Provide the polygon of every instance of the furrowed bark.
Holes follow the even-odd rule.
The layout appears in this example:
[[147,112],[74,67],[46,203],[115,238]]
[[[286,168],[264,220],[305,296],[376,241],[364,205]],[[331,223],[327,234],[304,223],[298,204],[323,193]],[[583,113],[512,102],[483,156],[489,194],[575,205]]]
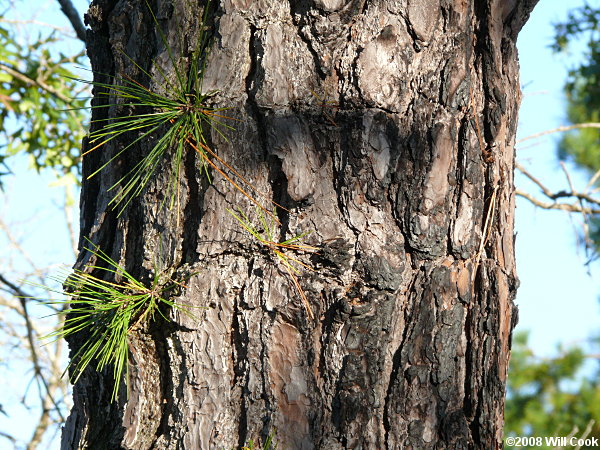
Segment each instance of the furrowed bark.
[[[219,90],[212,101],[227,108],[234,129],[210,133],[209,146],[267,196],[290,210],[277,210],[281,240],[309,231],[306,241],[321,251],[297,257],[315,269],[297,276],[317,318],[311,320],[283,265],[245,232],[226,210],[240,207],[259,223],[254,206],[214,170],[208,183],[199,156],[190,149],[181,174],[179,208],[161,209],[171,161],[166,160],[146,191],[120,217],[108,207],[107,191],[149,148],[141,145],[82,186],[82,236],[88,236],[136,276],[149,276],[158,253],[172,272],[181,276],[194,273],[178,299],[197,308],[198,321],[172,311],[173,324],[159,320],[131,336],[131,388],[129,400],[110,405],[111,377],[89,371],[74,387],[75,404],[63,433],[63,448],[233,448],[277,432],[277,440],[284,448],[500,448],[502,444],[503,404],[512,330],[516,316],[515,297],[513,148],[520,97],[515,39],[535,1],[399,1],[355,0],[273,1],[224,0],[210,4],[210,24],[214,38],[204,81],[204,91]],[[126,54],[151,73],[175,73],[146,6],[130,0],[95,0],[87,13],[88,47],[96,77],[126,75],[161,90],[129,62]],[[195,43],[203,2],[176,0],[150,3],[175,55],[189,56]],[[117,142],[84,157],[84,173],[90,174],[125,142]],[[94,110],[95,118],[120,114],[116,108]],[[85,335],[69,342],[75,350]],[[97,95],[94,102],[109,101]]]

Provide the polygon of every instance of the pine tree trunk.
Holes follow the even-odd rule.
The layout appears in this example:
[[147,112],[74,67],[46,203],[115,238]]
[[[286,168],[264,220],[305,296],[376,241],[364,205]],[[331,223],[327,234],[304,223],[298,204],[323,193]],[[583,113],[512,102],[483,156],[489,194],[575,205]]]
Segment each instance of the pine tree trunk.
[[[237,120],[227,122],[236,130],[211,131],[209,146],[270,199],[288,208],[276,211],[282,224],[276,228],[282,240],[310,231],[305,240],[321,250],[297,257],[315,270],[304,269],[298,279],[316,318],[311,319],[289,274],[274,256],[243,230],[226,208],[241,209],[259,223],[255,206],[214,170],[209,183],[195,151],[186,152],[176,208],[161,208],[171,162],[166,159],[146,191],[119,216],[109,207],[107,190],[149,149],[144,143],[82,185],[81,232],[137,276],[149,276],[159,255],[165,267],[178,274],[194,273],[177,300],[195,306],[197,321],[171,310],[172,324],[161,319],[131,335],[130,397],[111,404],[112,375],[88,370],[74,387],[74,406],[63,433],[63,448],[192,449],[232,449],[275,432],[281,449],[383,448],[498,448],[502,447],[503,405],[512,330],[516,321],[515,295],[513,149],[520,93],[515,40],[536,0],[434,1],[332,0],[212,0],[209,24],[214,37],[204,80],[204,92],[218,90],[212,101]],[[113,75],[130,77],[159,90],[127,57],[155,75],[158,67],[173,76],[174,70],[146,4],[132,0],[94,0],[87,15],[89,53],[97,80],[110,81]],[[157,0],[150,4],[182,69],[194,45],[204,2]],[[84,156],[84,173],[88,176],[125,144],[123,140]],[[94,109],[94,119],[114,117],[118,108]],[[84,335],[70,339],[72,353],[81,345]],[[108,98],[96,95],[94,105],[109,103]]]

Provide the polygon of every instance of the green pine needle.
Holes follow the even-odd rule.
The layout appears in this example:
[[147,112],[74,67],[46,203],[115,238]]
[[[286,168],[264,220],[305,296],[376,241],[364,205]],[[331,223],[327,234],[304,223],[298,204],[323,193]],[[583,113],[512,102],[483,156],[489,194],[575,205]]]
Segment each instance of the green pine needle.
[[[229,119],[220,113],[228,108],[216,108],[208,105],[210,99],[216,92],[203,93],[202,85],[210,37],[206,34],[207,6],[203,16],[198,41],[192,56],[187,74],[179,67],[154,14],[148,5],[161,39],[167,50],[169,58],[175,68],[176,80],[171,83],[165,74],[157,67],[162,80],[153,77],[130,57],[125,55],[155,86],[166,84],[168,93],[164,95],[150,90],[135,80],[128,77],[117,77],[114,84],[82,80],[77,80],[100,88],[98,96],[107,96],[110,100],[109,104],[93,106],[92,109],[113,107],[119,105],[143,111],[110,119],[105,119],[93,121],[101,127],[88,135],[91,148],[86,154],[122,137],[129,139],[129,143],[93,173],[90,178],[96,175],[134,145],[158,132],[162,135],[143,158],[109,190],[116,191],[109,204],[119,208],[119,216],[134,197],[139,196],[147,185],[162,159],[172,151],[173,164],[166,199],[170,199],[169,206],[173,207],[177,190],[176,186],[180,176],[185,144],[190,141],[206,145],[205,133],[207,129],[213,128],[223,136],[219,127],[233,129],[220,119]],[[209,157],[203,154],[204,171],[209,174],[205,161]]]
[[286,250],[295,251],[310,252],[317,251],[319,248],[299,243],[309,232],[298,235],[290,239],[280,242],[276,242],[275,237],[276,225],[274,213],[270,213],[271,222],[270,224],[262,210],[256,209],[260,221],[261,227],[259,228],[253,225],[248,216],[240,209],[238,209],[238,214],[228,208],[227,210],[248,233],[258,242],[273,252],[285,269],[299,294],[310,317],[314,318],[312,310],[304,292],[301,287],[297,277],[300,273],[299,266],[309,270],[314,271],[314,269],[296,258],[291,256],[285,252]]
[[[87,340],[73,357],[65,372],[72,368],[70,379],[74,384],[93,361],[98,372],[108,366],[112,366],[115,383],[112,394],[112,400],[116,400],[123,374],[128,381],[129,339],[130,334],[147,322],[154,319],[156,313],[168,320],[161,310],[161,306],[177,309],[187,315],[193,317],[188,307],[171,301],[167,294],[183,284],[170,280],[164,281],[158,271],[151,282],[149,287],[135,278],[109,256],[88,240],[92,248],[84,248],[95,256],[98,263],[107,266],[87,265],[84,270],[76,270],[63,280],[55,279],[63,283],[64,291],[70,298],[69,300],[47,300],[46,303],[54,305],[70,305],[69,309],[56,313],[64,318],[62,327],[41,339],[60,339],[85,331]],[[44,288],[51,292],[63,295],[62,291]],[[106,281],[104,277],[120,281]],[[92,276],[91,270],[99,275]]]

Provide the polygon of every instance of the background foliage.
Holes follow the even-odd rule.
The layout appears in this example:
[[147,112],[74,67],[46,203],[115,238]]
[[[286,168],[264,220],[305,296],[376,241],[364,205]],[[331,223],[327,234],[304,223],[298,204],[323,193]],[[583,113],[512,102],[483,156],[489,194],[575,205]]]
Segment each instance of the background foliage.
[[533,436],[537,437],[552,436],[567,436],[572,435],[577,437],[600,438],[600,373],[597,364],[586,366],[587,357],[582,348],[576,346],[569,348],[559,348],[556,356],[549,358],[538,358],[527,344],[528,336],[525,331],[514,336],[510,365],[505,412],[505,436]]
[[[570,70],[565,86],[567,104],[566,113],[570,123],[599,122],[600,116],[600,48],[599,44],[600,32],[600,9],[587,4],[570,12],[566,22],[555,24],[556,35],[552,47],[555,51],[566,55],[575,43],[584,43],[584,55],[576,65]],[[571,131],[565,134],[559,145],[559,153],[562,158],[571,157],[581,166],[596,172],[600,167],[600,129],[586,128]]]
[[64,55],[57,47],[61,39],[56,30],[45,36],[40,33],[32,43],[26,43],[15,33],[15,29],[0,22],[0,102],[3,106],[0,110],[0,163],[4,166],[3,175],[10,171],[9,158],[20,153],[26,153],[30,158],[31,164],[35,169],[52,168],[61,176],[69,175],[71,181],[76,180],[79,172],[79,159],[80,144],[85,132],[86,113],[78,109],[84,106],[86,99],[77,99],[82,89],[81,84],[75,81],[75,75],[70,68],[74,65],[82,66],[85,62],[83,51],[76,55]]
[[[74,259],[77,239],[74,223],[76,212],[75,197],[80,164],[79,149],[86,125],[87,113],[76,109],[85,104],[87,94],[73,78],[77,71],[76,67],[86,65],[82,42],[73,38],[73,33],[59,9],[59,4],[53,0],[38,2],[0,0],[0,188],[0,246],[4,251],[0,253],[0,375],[3,393],[0,397],[0,448],[30,449],[41,448],[57,448],[60,437],[60,426],[66,418],[70,405],[70,388],[67,380],[61,377],[67,358],[66,343],[61,340],[41,346],[40,337],[59,327],[59,318],[46,316],[61,311],[62,305],[43,305],[31,297],[44,297],[44,290],[25,285],[24,280],[55,289],[61,288],[48,277],[57,270],[56,263],[63,261],[70,264]],[[35,169],[40,176],[24,171],[27,166]],[[49,189],[49,181],[58,186]]]

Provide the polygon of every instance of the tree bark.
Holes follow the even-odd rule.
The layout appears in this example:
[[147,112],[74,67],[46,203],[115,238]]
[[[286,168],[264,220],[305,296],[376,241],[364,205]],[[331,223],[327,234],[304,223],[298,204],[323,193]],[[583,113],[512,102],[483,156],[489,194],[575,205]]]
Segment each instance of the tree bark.
[[[254,206],[228,182],[214,172],[209,183],[194,150],[187,153],[180,183],[180,206],[172,210],[161,208],[171,162],[166,159],[144,193],[120,217],[109,207],[107,189],[132,167],[149,145],[139,145],[94,178],[84,179],[81,200],[81,232],[138,277],[149,277],[158,254],[173,273],[194,274],[177,300],[198,307],[196,321],[171,310],[173,324],[160,320],[131,334],[130,396],[111,404],[112,377],[89,369],[74,387],[74,406],[63,432],[63,448],[191,449],[236,448],[276,431],[280,447],[297,449],[380,448],[502,448],[503,410],[511,332],[516,322],[515,295],[513,149],[520,93],[515,38],[537,0],[430,0],[214,0],[210,6],[209,28],[214,37],[204,80],[204,91],[219,90],[213,100],[236,119],[224,138],[212,130],[209,145],[258,189],[289,210],[278,209],[281,240],[309,231],[307,242],[320,248],[318,253],[297,256],[316,271],[305,270],[298,278],[316,318],[311,319],[283,266],[244,231],[226,209],[240,207],[258,221]],[[88,50],[97,81],[125,75],[160,90],[130,62],[129,57],[153,74],[175,72],[145,3],[131,0],[94,0],[86,17]],[[182,68],[194,46],[204,2],[155,0],[150,4]],[[123,145],[123,140],[84,156],[84,177],[92,173]],[[118,107],[93,110],[94,120],[116,116]],[[73,353],[86,336],[77,336],[69,341]],[[94,106],[110,101],[95,94]],[[89,256],[83,252],[76,266],[81,267]]]

